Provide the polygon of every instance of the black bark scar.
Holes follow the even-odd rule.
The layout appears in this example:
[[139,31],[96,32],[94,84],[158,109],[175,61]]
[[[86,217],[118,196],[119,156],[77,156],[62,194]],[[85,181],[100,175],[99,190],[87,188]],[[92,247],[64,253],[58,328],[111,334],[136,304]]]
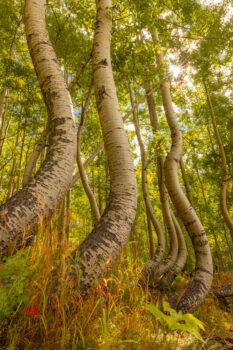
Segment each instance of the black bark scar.
[[104,95],[111,97],[112,96],[108,95],[105,89],[104,85],[102,85],[98,90],[97,100],[99,105],[103,100],[104,99]]

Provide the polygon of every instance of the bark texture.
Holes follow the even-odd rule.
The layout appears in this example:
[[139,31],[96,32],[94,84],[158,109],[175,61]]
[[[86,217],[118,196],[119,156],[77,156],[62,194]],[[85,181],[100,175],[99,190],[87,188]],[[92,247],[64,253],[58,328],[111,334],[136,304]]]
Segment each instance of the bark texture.
[[221,298],[222,297],[229,297],[233,296],[233,283],[231,283],[226,285],[225,285],[222,287],[214,291],[214,293],[216,296]]
[[0,246],[2,250],[7,250],[10,240],[17,238],[17,243],[21,243],[24,231],[27,228],[38,222],[41,216],[45,216],[56,208],[65,195],[72,181],[72,174],[75,166],[76,150],[76,135],[73,111],[70,96],[61,71],[58,62],[57,58],[49,38],[45,21],[46,0],[27,0],[25,6],[25,29],[28,45],[33,63],[43,95],[50,121],[50,142],[48,152],[45,160],[35,177],[21,190],[0,207],[1,216],[0,227]]
[[[156,58],[157,64],[160,68],[161,92],[166,117],[171,131],[172,143],[171,149],[166,158],[164,167],[165,175],[165,181],[169,194],[178,214],[183,222],[192,240],[195,252],[196,260],[196,265],[195,272],[186,287],[168,301],[173,309],[180,310],[184,313],[193,313],[202,303],[209,292],[212,283],[213,275],[213,267],[211,254],[207,238],[206,233],[194,209],[183,192],[179,183],[177,171],[179,162],[182,154],[182,134],[180,130],[172,104],[169,85],[165,78],[166,74],[164,74],[162,64],[163,59],[161,53],[157,53]],[[158,43],[158,37],[157,33],[152,33],[152,39]]]
[[96,1],[97,11],[97,17],[93,49],[93,69],[95,92],[97,105],[109,167],[110,181],[110,192],[108,204],[98,224],[80,246],[78,250],[73,252],[73,257],[78,256],[76,262],[78,265],[81,260],[81,269],[82,273],[80,279],[81,287],[83,294],[87,293],[94,281],[100,277],[104,269],[113,265],[120,253],[123,246],[126,242],[130,233],[136,212],[137,195],[136,180],[132,156],[120,113],[113,76],[111,64],[110,48],[112,20],[110,9],[112,5],[110,0],[101,0]]

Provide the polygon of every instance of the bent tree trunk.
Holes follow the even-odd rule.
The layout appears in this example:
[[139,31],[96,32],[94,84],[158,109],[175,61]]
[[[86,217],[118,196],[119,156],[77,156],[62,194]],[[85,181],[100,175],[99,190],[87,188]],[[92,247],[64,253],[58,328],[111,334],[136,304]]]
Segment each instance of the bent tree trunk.
[[215,295],[220,298],[223,297],[229,297],[233,296],[233,283],[229,283],[231,284],[227,284],[216,290],[214,292]]
[[173,222],[175,227],[178,240],[178,255],[176,260],[169,270],[166,271],[160,281],[160,282],[163,287],[167,287],[170,286],[173,281],[178,274],[182,272],[185,266],[187,258],[187,250],[185,240],[183,234],[183,233],[177,220],[173,212],[171,210],[171,214]]
[[162,261],[154,272],[152,277],[153,281],[158,282],[163,274],[164,274],[174,266],[178,255],[178,239],[177,234],[174,223],[171,213],[168,197],[168,191],[165,184],[164,165],[164,157],[160,156],[158,160],[159,165],[158,170],[160,174],[159,185],[161,202],[162,206],[162,210],[165,224],[166,225],[170,241],[170,247],[169,252],[166,258]]
[[232,237],[233,239],[233,220],[230,215],[227,205],[227,201],[226,194],[227,196],[228,176],[229,178],[228,172],[228,168],[224,147],[218,129],[216,122],[215,114],[214,111],[211,99],[207,85],[204,79],[203,81],[206,93],[208,105],[209,107],[212,123],[217,141],[219,149],[222,162],[222,181],[220,195],[220,205],[223,217],[230,231]]
[[[161,201],[164,224],[167,228],[170,240],[170,247],[169,252],[167,256],[157,267],[153,272],[151,277],[151,281],[156,283],[156,282],[160,281],[162,275],[169,271],[175,263],[177,257],[178,251],[178,243],[177,234],[174,223],[172,219],[167,190],[165,183],[164,170],[164,159],[163,152],[161,144],[162,141],[160,137],[159,137],[157,149],[156,150],[158,154],[157,159],[158,182],[160,195],[160,201]],[[157,114],[153,94],[147,95],[147,102],[149,111],[150,121],[152,128],[154,138],[159,132],[159,126]]]
[[76,258],[76,263],[79,267],[79,261],[81,261],[81,273],[80,282],[83,295],[87,293],[94,281],[100,277],[105,267],[112,266],[121,252],[122,247],[126,242],[130,233],[136,212],[137,196],[136,178],[132,156],[120,113],[112,71],[111,62],[110,50],[112,19],[111,18],[111,0],[101,0],[96,1],[97,11],[97,17],[93,48],[93,71],[96,100],[109,167],[110,183],[110,192],[108,204],[99,222],[89,235],[73,253],[73,257]]
[[1,216],[0,223],[0,246],[2,250],[7,250],[10,240],[17,238],[17,243],[21,243],[24,232],[28,227],[38,222],[41,216],[46,216],[57,207],[59,203],[64,197],[72,181],[72,174],[75,166],[76,150],[76,133],[73,113],[71,99],[50,40],[48,34],[45,21],[45,16],[46,0],[27,0],[25,6],[25,30],[29,49],[34,66],[42,92],[44,100],[50,120],[50,145],[44,162],[33,180],[30,181],[22,190],[18,192],[0,207]]
[[[161,72],[161,93],[167,121],[171,131],[172,145],[171,149],[166,158],[164,169],[166,186],[172,201],[192,240],[195,252],[196,264],[195,273],[185,288],[169,300],[171,307],[180,310],[184,313],[191,313],[195,311],[198,306],[202,304],[210,289],[213,277],[213,267],[210,249],[205,231],[194,209],[183,192],[179,183],[177,171],[179,162],[182,154],[182,134],[178,125],[172,103],[169,86],[168,82],[164,78],[166,75]],[[162,69],[162,57],[161,53],[157,53],[156,58],[158,66]],[[152,33],[152,39],[158,42],[158,35]]]
[[[141,136],[139,122],[136,110],[134,110],[133,113],[135,131],[140,149],[141,160],[142,166],[141,174],[142,178],[142,188],[143,196],[145,204],[149,217],[150,218],[156,233],[158,239],[157,248],[155,253],[153,257],[145,266],[142,272],[143,279],[147,280],[147,278],[151,279],[151,277],[158,264],[159,264],[163,257],[165,248],[165,241],[163,231],[159,221],[154,211],[149,195],[147,180],[147,171],[148,163],[146,150]],[[134,106],[134,98],[132,88],[130,84],[129,86],[131,103],[132,107]]]

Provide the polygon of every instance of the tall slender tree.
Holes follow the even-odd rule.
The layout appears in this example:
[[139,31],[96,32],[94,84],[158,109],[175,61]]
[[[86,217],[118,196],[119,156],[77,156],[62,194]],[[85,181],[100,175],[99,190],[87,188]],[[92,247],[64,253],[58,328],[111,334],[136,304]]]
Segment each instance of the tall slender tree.
[[56,208],[65,195],[72,181],[72,174],[75,166],[76,148],[76,134],[73,111],[70,96],[58,63],[57,58],[49,38],[46,26],[45,19],[46,0],[27,0],[25,4],[25,29],[28,45],[33,63],[38,79],[46,106],[49,117],[50,139],[50,143],[46,158],[40,169],[33,180],[30,181],[22,190],[18,192],[0,207],[1,216],[0,221],[0,246],[2,250],[7,250],[10,240],[14,240],[17,236],[17,243],[21,243],[23,236],[24,230],[38,222],[41,216],[45,216]]
[[82,292],[85,295],[95,280],[99,278],[106,266],[111,266],[115,262],[128,238],[135,218],[137,203],[137,191],[136,180],[132,156],[120,112],[113,76],[110,51],[112,20],[111,10],[112,4],[111,0],[96,0],[97,13],[93,47],[93,59],[92,57],[94,82],[96,101],[108,161],[110,180],[110,191],[108,203],[104,212],[99,222],[89,235],[81,244],[78,249],[74,251],[72,255],[78,265],[81,260],[81,275],[80,280]]
[[[193,312],[205,299],[211,287],[213,276],[213,270],[212,259],[206,233],[194,209],[183,192],[179,183],[177,169],[182,153],[182,134],[173,108],[169,84],[167,80],[166,67],[164,72],[163,58],[161,53],[157,49],[156,58],[157,64],[161,71],[160,75],[161,83],[160,88],[165,112],[168,124],[171,130],[172,146],[166,158],[164,168],[166,186],[172,201],[192,240],[196,257],[196,264],[195,273],[185,288],[169,300],[172,307],[185,313]],[[158,46],[159,44],[159,40],[157,31],[152,32],[152,38]]]

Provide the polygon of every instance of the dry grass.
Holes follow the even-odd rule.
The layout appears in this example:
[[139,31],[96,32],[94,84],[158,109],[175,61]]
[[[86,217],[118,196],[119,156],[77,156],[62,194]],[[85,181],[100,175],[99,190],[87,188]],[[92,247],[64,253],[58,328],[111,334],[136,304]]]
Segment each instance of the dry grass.
[[[0,339],[0,348],[9,350],[64,349],[70,350],[77,349],[144,349],[162,349],[166,350],[185,349],[224,349],[229,346],[233,331],[231,314],[224,305],[220,305],[219,301],[210,293],[203,306],[196,312],[196,316],[205,324],[206,330],[203,336],[206,340],[206,344],[202,344],[187,333],[170,332],[166,327],[161,327],[160,322],[145,310],[145,306],[148,302],[159,305],[160,292],[156,291],[152,293],[142,290],[138,285],[141,268],[136,264],[131,264],[124,255],[111,272],[97,284],[93,288],[85,302],[81,299],[78,286],[74,288],[66,273],[65,257],[70,252],[56,248],[55,241],[51,247],[48,239],[38,239],[36,243],[31,249],[29,268],[36,268],[35,273],[26,290],[28,303],[22,305],[17,312],[8,319],[1,322]],[[52,269],[59,264],[60,268],[60,286],[57,292],[51,297],[50,283]],[[229,273],[222,273],[215,277],[214,288],[233,280],[233,275]],[[25,312],[34,305],[38,305],[38,316]],[[178,278],[174,285],[177,289],[177,284],[185,282],[184,278]],[[49,237],[48,231],[45,237]]]

